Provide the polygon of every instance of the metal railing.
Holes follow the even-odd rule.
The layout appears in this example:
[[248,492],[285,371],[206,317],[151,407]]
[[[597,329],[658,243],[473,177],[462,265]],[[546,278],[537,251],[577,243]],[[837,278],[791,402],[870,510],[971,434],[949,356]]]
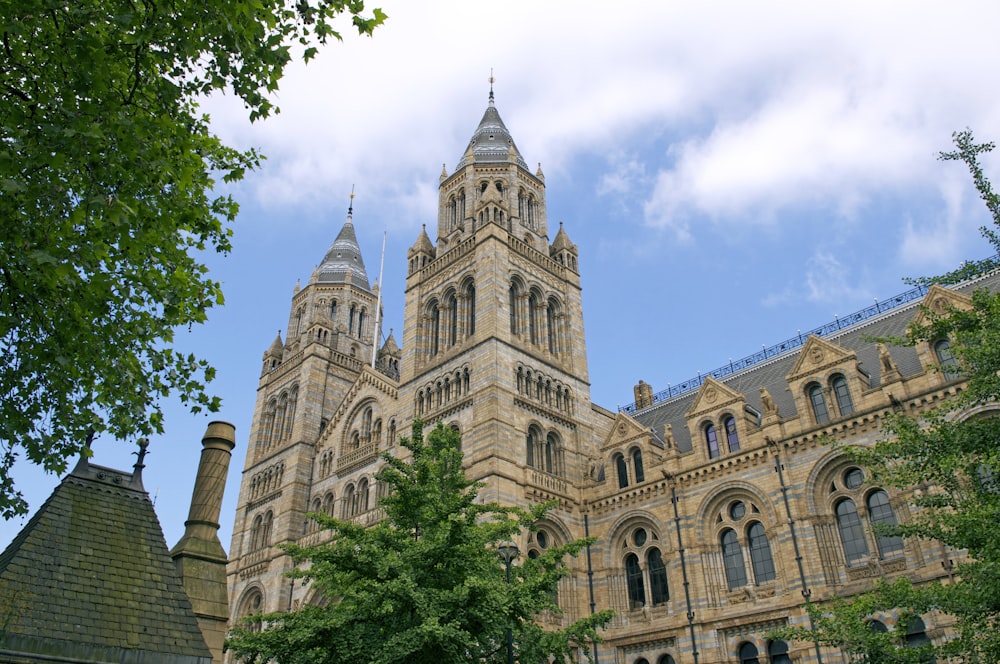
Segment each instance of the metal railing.
[[[905,292],[883,301],[876,300],[874,304],[844,317],[836,317],[834,321],[800,333],[796,336],[774,345],[762,348],[762,350],[738,360],[732,360],[726,365],[676,384],[654,394],[650,406],[697,389],[709,375],[716,379],[721,379],[795,349],[803,346],[809,335],[828,336],[923,297],[928,291],[928,286],[920,285]],[[619,411],[630,415],[640,409],[633,403],[619,407]]]

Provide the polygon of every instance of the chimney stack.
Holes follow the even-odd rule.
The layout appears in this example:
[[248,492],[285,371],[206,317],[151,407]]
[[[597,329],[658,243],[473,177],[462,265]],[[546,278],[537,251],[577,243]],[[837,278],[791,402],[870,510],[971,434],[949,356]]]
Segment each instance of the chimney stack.
[[208,426],[202,441],[203,447],[184,535],[170,553],[177,568],[206,642],[213,655],[213,663],[222,664],[222,648],[229,617],[226,578],[227,556],[218,537],[219,517],[232,450],[235,446],[235,427],[228,422],[212,421]]

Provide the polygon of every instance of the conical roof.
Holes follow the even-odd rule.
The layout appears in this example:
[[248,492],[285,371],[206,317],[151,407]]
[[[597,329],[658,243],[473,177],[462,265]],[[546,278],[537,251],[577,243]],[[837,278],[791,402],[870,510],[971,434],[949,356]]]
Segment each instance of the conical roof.
[[328,250],[317,270],[317,281],[325,283],[347,283],[370,290],[370,284],[354,229],[352,218],[352,210],[349,210],[346,220],[337,237]]
[[394,337],[392,330],[391,330],[380,351],[381,354],[396,357],[400,354],[400,349]]
[[435,252],[434,247],[426,231],[426,224],[424,224],[420,233],[416,241],[409,251],[409,254],[418,253],[425,253],[433,256]]
[[503,122],[495,105],[493,92],[491,87],[488,106],[481,120],[470,141],[469,147],[461,159],[457,167],[459,169],[469,164],[471,160],[478,163],[489,162],[507,162],[513,154],[516,163],[527,170],[527,165],[521,156],[509,132]]
[[552,245],[553,251],[568,250],[574,253],[577,253],[577,247],[569,240],[568,236],[563,227],[562,221],[560,223],[559,229]]

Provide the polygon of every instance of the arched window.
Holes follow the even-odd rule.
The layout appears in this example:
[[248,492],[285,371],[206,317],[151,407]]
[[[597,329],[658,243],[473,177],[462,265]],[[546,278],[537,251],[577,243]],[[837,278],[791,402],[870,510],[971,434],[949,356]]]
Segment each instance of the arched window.
[[458,324],[459,320],[458,303],[457,299],[454,293],[451,293],[448,298],[448,306],[450,310],[450,321],[448,333],[448,344],[453,345],[457,344],[458,334]]
[[440,310],[436,302],[432,305],[431,314],[431,328],[430,333],[431,337],[430,342],[430,354],[435,355],[439,352],[440,334]]
[[654,548],[649,550],[647,557],[647,567],[650,579],[651,600],[654,606],[660,604],[667,602],[669,598],[666,569],[661,553],[659,549]]
[[919,647],[931,642],[926,633],[926,627],[924,621],[919,618],[914,618],[909,624],[904,638],[909,647]]
[[640,566],[638,557],[633,553],[629,553],[625,560],[627,589],[630,609],[635,609],[642,608],[645,604],[645,592],[643,580],[643,574]]
[[[869,518],[873,526],[883,525],[888,526],[894,526],[898,523],[890,503],[888,495],[884,490],[878,489],[870,493],[867,499],[867,505]],[[903,552],[903,541],[900,537],[881,534],[876,530],[876,541],[879,552],[880,558],[888,558]]]
[[468,283],[465,290],[466,314],[466,335],[470,336],[474,335],[475,331],[476,305],[476,290],[474,284]]
[[782,640],[773,640],[768,643],[768,656],[770,664],[791,664],[792,660],[788,654],[789,649],[787,643]]
[[359,513],[366,512],[369,508],[369,486],[367,478],[364,478],[359,481],[356,494],[357,508],[354,512]]
[[740,664],[759,664],[758,653],[756,646],[748,642],[744,642],[740,647],[738,652]]
[[723,422],[726,433],[728,447],[730,452],[736,452],[740,450],[740,443],[736,425],[735,417],[729,416]]
[[[239,618],[244,618],[264,612],[264,603],[262,591],[258,588],[254,588],[248,592],[242,601],[238,613]],[[259,621],[255,621],[247,627],[252,631],[255,632],[262,630],[262,623]]]
[[554,474],[561,474],[562,463],[561,458],[561,448],[558,437],[554,432],[550,432],[547,436],[545,450],[545,471]]
[[355,488],[353,484],[349,484],[345,489],[342,500],[342,515],[344,518],[348,518],[354,515],[353,510],[355,506]]
[[953,352],[950,347],[950,342],[946,339],[938,340],[934,345],[934,350],[941,370],[947,380],[952,380],[960,376],[957,360]]
[[829,421],[829,415],[822,387],[817,384],[812,384],[807,390],[807,394],[811,404],[815,421],[819,425]]
[[776,574],[771,549],[763,525],[759,522],[755,522],[747,529],[747,538],[755,582],[759,584],[776,579]]
[[622,454],[615,455],[615,461],[618,477],[619,488],[625,488],[629,485],[627,464]]
[[713,424],[707,424],[704,429],[704,434],[708,452],[710,458],[715,458],[720,457],[721,453],[715,428]]
[[530,467],[535,467],[535,455],[536,437],[534,428],[529,428],[526,441],[526,464]]
[[660,656],[657,661],[657,664],[675,664],[675,660],[670,654],[665,654]]
[[509,289],[509,300],[510,330],[511,334],[519,334],[518,323],[518,304],[520,297],[519,289],[515,283],[512,283]]
[[851,415],[854,411],[853,403],[851,397],[846,378],[842,375],[838,375],[833,378],[831,383],[840,415],[844,417]]
[[867,559],[869,555],[868,547],[860,518],[853,500],[847,498],[838,502],[835,507],[836,520],[846,559],[849,565],[858,563]]
[[636,483],[640,483],[644,481],[644,470],[643,466],[642,453],[640,449],[637,448],[632,451],[632,455],[633,469]]
[[360,339],[363,335],[363,329],[364,321],[366,313],[363,309],[358,314],[357,335]]
[[354,325],[356,313],[356,308],[354,304],[351,304],[349,308],[348,329],[348,334],[353,334]]
[[538,332],[536,319],[537,317],[538,299],[535,293],[530,293],[528,301],[528,315],[529,339],[532,344],[538,344]]
[[335,320],[337,312],[337,300],[333,299],[330,304],[329,317],[331,320]]
[[748,585],[743,556],[736,532],[731,529],[727,529],[722,533],[721,541],[724,565],[729,590],[734,590]]
[[330,492],[325,495],[323,499],[322,510],[327,515],[333,516],[334,510],[335,496],[333,492]]

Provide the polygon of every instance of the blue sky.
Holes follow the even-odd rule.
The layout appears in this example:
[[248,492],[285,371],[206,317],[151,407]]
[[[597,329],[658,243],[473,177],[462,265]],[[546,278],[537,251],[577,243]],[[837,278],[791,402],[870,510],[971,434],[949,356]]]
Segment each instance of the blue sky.
[[[390,20],[370,40],[350,36],[325,48],[314,62],[290,69],[276,97],[282,114],[252,126],[232,97],[211,98],[204,106],[224,140],[243,147],[259,147],[269,159],[233,191],[242,206],[230,256],[205,256],[215,277],[223,282],[227,301],[202,327],[178,332],[178,345],[210,360],[219,371],[213,386],[225,403],[216,417],[236,424],[237,441],[222,518],[222,541],[227,550],[263,351],[286,325],[295,280],[306,281],[344,221],[351,186],[355,186],[354,220],[370,277],[377,276],[383,232],[388,233],[384,279],[385,330],[401,331],[405,256],[423,224],[436,228],[437,184],[443,163],[452,171],[486,107],[490,70],[494,71],[497,107],[528,164],[540,163],[546,179],[549,227],[553,236],[560,220],[579,248],[592,399],[611,410],[632,401],[632,386],[642,378],[657,391],[907,289],[901,278],[937,273],[990,251],[976,229],[989,221],[961,165],[936,160],[955,130],[971,127],[982,140],[1000,140],[998,81],[1000,5],[994,2],[699,3],[587,2],[382,2]],[[179,404],[165,401],[167,434],[152,441],[145,476],[170,546],[181,537],[207,417],[188,415]],[[34,511],[48,496],[58,479],[21,466],[16,477]],[[104,438],[95,444],[95,463],[128,468],[133,447]],[[0,523],[0,547],[10,542],[25,520]],[[987,173],[1000,182],[999,155],[986,158]]]

